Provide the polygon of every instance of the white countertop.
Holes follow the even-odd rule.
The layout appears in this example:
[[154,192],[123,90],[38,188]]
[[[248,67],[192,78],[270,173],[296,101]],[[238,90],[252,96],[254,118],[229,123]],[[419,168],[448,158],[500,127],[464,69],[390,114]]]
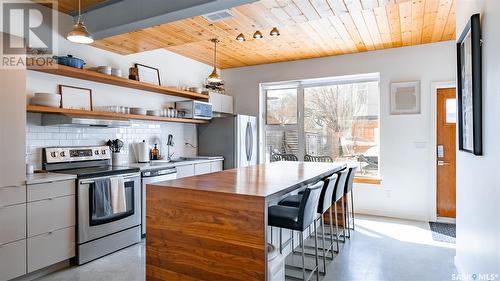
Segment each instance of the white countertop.
[[164,160],[154,160],[148,163],[131,163],[126,165],[128,166],[140,168],[141,171],[145,171],[155,169],[168,168],[172,168],[177,166],[181,166],[208,162],[219,161],[225,159],[221,156],[207,157],[200,156],[196,157],[191,157],[187,160],[179,161],[174,161],[168,162]]
[[76,175],[66,174],[54,173],[48,172],[50,173],[40,173],[28,174],[26,177],[26,184],[37,184],[51,182],[55,181],[72,180],[76,179]]

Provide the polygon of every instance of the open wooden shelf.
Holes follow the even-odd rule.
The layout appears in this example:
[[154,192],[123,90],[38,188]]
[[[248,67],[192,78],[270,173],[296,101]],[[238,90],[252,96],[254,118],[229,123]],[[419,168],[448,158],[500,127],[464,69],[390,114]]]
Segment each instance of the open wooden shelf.
[[99,72],[75,68],[57,64],[55,67],[48,67],[28,66],[28,69],[31,70],[50,74],[63,76],[101,83],[118,86],[140,90],[152,92],[185,98],[199,100],[207,100],[209,96],[188,91],[179,90],[173,87],[160,86],[152,84],[128,79],[100,73]]
[[27,105],[27,112],[40,113],[44,113],[63,114],[75,116],[86,117],[100,118],[109,119],[126,119],[143,120],[152,121],[173,122],[184,123],[201,124],[205,124],[210,122],[205,120],[200,120],[180,118],[175,118],[152,116],[140,115],[105,112],[93,111],[68,109],[60,108],[56,108],[41,106]]

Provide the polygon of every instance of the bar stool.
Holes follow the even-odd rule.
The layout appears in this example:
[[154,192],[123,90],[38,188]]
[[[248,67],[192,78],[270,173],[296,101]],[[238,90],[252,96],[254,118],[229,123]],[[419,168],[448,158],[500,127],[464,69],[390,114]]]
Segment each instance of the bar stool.
[[[323,265],[323,274],[326,274],[326,260],[328,253],[331,253],[331,258],[328,258],[333,260],[334,257],[333,252],[333,248],[334,244],[332,235],[330,235],[330,245],[327,249],[325,246],[325,231],[323,215],[329,210],[329,217],[330,233],[333,233],[332,214],[332,208],[331,210],[333,196],[336,183],[337,183],[338,176],[336,173],[325,179],[325,182],[321,191],[320,197],[318,205],[317,212],[321,221],[322,235]],[[278,205],[288,206],[293,207],[298,207],[302,199],[302,195],[292,195],[285,198],[278,203]]]
[[[335,218],[336,231],[336,235],[337,249],[339,249],[339,244],[340,238],[339,240],[338,221],[338,217],[337,204],[340,200],[341,201],[341,205],[344,219],[345,217],[344,194],[345,186],[347,179],[349,171],[349,169],[345,169],[337,173],[339,173],[339,179],[335,187],[333,202]],[[343,235],[342,233],[343,240],[341,240],[341,242],[345,242],[346,235],[345,230],[346,232],[346,221],[347,220],[343,219]],[[332,233],[329,234],[332,235]]]
[[[350,232],[351,228],[350,217],[352,217],[352,230],[354,230],[354,212],[353,191],[353,183],[357,168],[357,166],[348,166],[349,172],[347,180],[346,180],[344,193],[347,197],[347,201],[346,206],[347,210],[346,214],[344,218],[345,219],[347,220],[347,227],[348,233],[347,237],[350,238]],[[349,196],[351,200],[350,208],[350,212],[349,211]],[[350,197],[349,195],[350,192]],[[349,213],[351,214],[350,216]]]
[[316,213],[322,188],[324,184],[323,180],[307,188],[304,192],[299,207],[293,207],[276,205],[268,207],[268,226],[278,227],[284,229],[288,229],[294,231],[299,231],[300,243],[302,250],[302,270],[303,280],[308,281],[316,271],[316,279],[319,280],[319,266],[317,246],[317,238],[315,238],[316,255],[315,266],[311,271],[311,273],[306,277],[306,271],[304,250],[303,231],[313,223],[316,229]]

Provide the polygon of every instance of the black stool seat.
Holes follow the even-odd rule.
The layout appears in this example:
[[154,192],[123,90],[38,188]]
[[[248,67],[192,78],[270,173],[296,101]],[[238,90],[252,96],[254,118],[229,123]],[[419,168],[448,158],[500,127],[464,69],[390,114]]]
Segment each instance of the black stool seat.
[[299,220],[299,208],[297,207],[283,206],[276,205],[268,207],[268,223],[273,226],[299,231],[303,231],[298,224]]
[[302,199],[302,195],[298,195],[292,195],[288,196],[280,201],[278,204],[284,206],[295,207],[299,207],[300,203]]

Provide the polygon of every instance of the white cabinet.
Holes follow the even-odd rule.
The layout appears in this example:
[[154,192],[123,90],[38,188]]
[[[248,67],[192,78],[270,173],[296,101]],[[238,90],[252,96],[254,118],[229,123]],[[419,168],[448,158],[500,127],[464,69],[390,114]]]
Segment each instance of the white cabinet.
[[15,278],[22,275],[26,274],[26,239],[7,244],[0,245],[0,280],[7,280]]
[[[0,165],[0,187],[13,186],[20,186],[25,184],[26,177],[25,164],[26,144],[25,146],[26,132],[26,70],[24,69],[9,69],[5,68],[0,70],[0,80],[2,101],[0,104],[0,151],[1,158]],[[13,36],[11,38],[22,43],[22,38]],[[11,36],[6,34],[2,34],[2,36]]]
[[209,162],[205,162],[207,163],[199,163],[194,165],[194,167],[195,175],[199,175],[206,174],[211,172],[211,163]]
[[46,199],[64,196],[74,195],[76,193],[75,182],[74,180],[68,180],[64,181],[58,181],[39,184],[34,184],[28,185],[27,190],[27,201],[29,202]]
[[75,212],[75,195],[60,197],[32,202],[27,203],[27,236],[30,237],[41,234],[64,228],[76,225]]
[[194,169],[194,165],[192,164],[187,164],[189,165],[176,166],[177,172],[177,178],[181,178],[185,177],[194,176],[195,174]]
[[22,185],[23,186],[20,186],[0,187],[0,208],[3,207],[16,204],[25,203],[26,201],[26,186]]
[[210,94],[209,92],[209,101],[213,106],[213,111],[215,112],[232,114],[233,112],[233,97],[228,95],[216,93],[211,92]]
[[8,207],[0,208],[0,245],[19,240],[26,238],[26,204],[20,204],[11,206]]
[[75,256],[75,248],[76,243],[75,238],[75,226],[46,233],[32,237],[27,239],[27,250],[28,256],[27,261],[28,273],[71,258]]
[[219,160],[211,162],[210,163],[210,168],[211,172],[215,172],[222,171],[223,169],[223,160]]

